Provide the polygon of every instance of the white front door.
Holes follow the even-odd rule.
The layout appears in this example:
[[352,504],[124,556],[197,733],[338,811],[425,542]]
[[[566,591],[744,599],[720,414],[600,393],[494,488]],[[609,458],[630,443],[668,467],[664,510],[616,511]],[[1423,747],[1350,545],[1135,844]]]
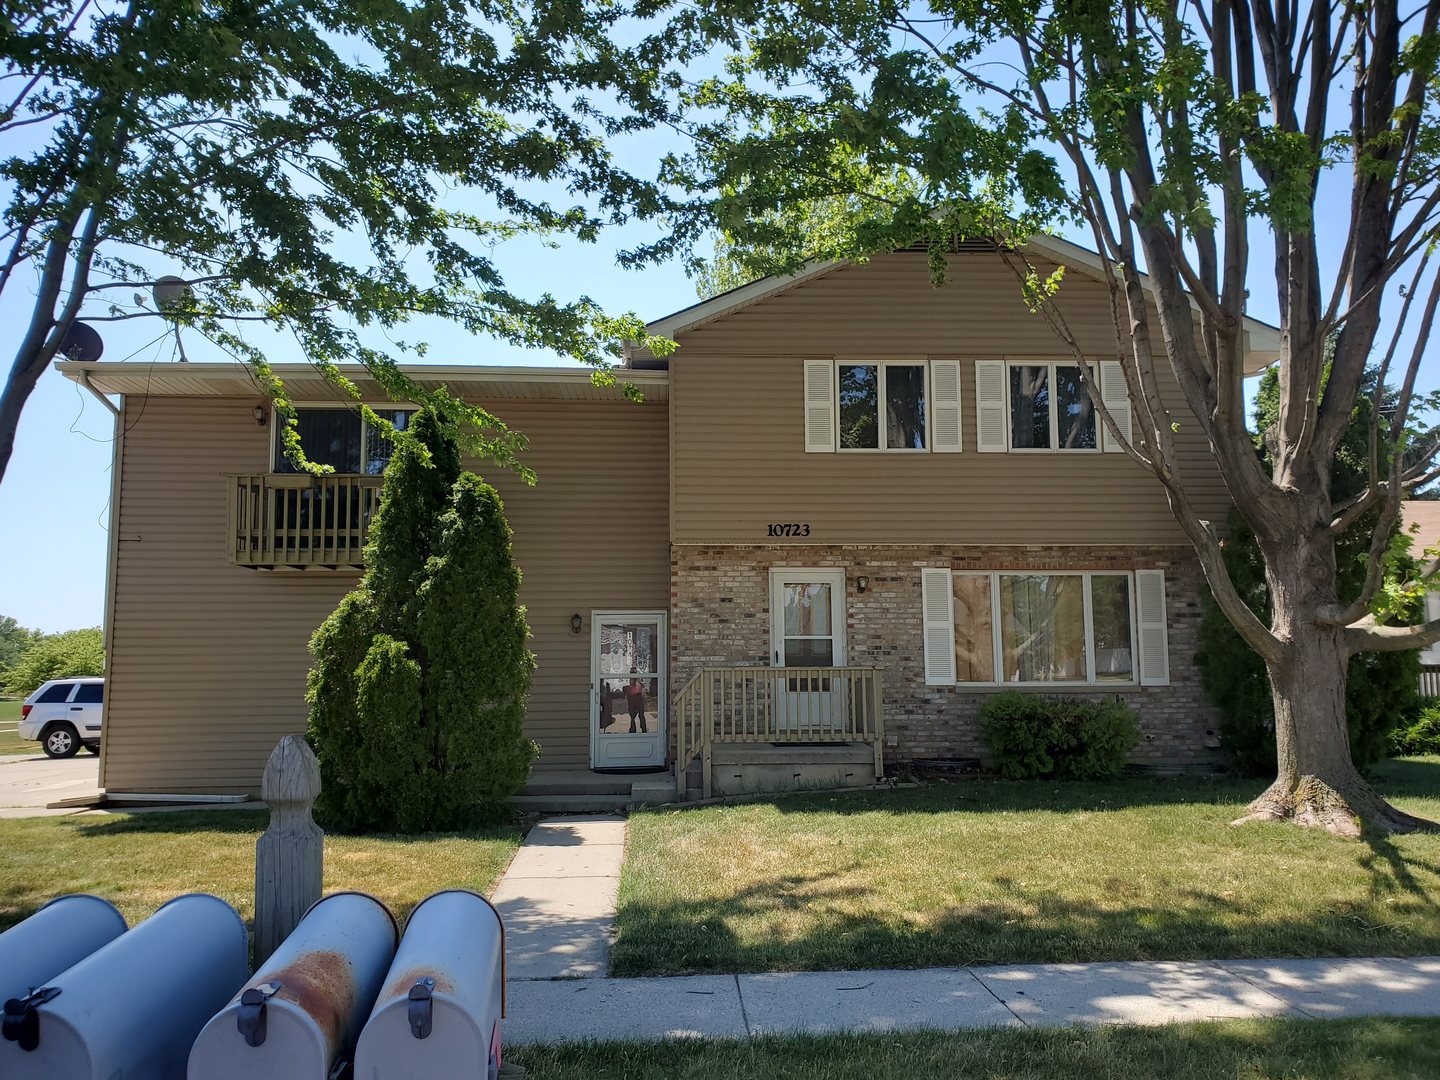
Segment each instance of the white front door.
[[591,748],[592,767],[599,769],[638,769],[665,765],[667,748],[663,717],[667,695],[665,674],[667,645],[664,613],[592,613]]
[[[838,569],[774,569],[770,570],[772,666],[821,668],[842,667],[846,664],[845,571]],[[839,726],[844,713],[844,703],[835,701],[834,680],[820,676],[788,676],[777,679],[774,693],[776,728],[795,731]]]

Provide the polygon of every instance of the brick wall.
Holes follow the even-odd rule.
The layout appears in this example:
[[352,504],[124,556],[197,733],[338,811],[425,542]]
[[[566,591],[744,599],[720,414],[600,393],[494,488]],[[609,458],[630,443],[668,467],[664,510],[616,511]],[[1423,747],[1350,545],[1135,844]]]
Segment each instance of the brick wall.
[[[679,691],[701,666],[766,665],[770,662],[770,567],[843,568],[846,572],[848,663],[883,670],[887,734],[895,741],[885,751],[890,761],[983,756],[976,710],[989,692],[924,684],[920,568],[1047,570],[1102,570],[1163,569],[1166,575],[1170,686],[1136,687],[1119,692],[1139,713],[1144,737],[1133,758],[1146,764],[1203,764],[1218,759],[1218,715],[1203,693],[1194,663],[1205,585],[1193,554],[1186,548],[1086,547],[903,547],[705,546],[671,545],[671,687]],[[1054,693],[1087,696],[1116,692],[1058,689]],[[867,592],[859,594],[855,582],[860,575],[870,578]]]

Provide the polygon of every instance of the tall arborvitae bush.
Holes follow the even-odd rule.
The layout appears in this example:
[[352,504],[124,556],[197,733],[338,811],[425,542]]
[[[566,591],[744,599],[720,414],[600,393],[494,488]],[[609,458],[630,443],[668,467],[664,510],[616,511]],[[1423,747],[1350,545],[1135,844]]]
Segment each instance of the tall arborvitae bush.
[[[1221,740],[1232,770],[1243,775],[1270,776],[1276,768],[1273,704],[1265,667],[1207,593],[1196,658],[1205,691],[1221,711]],[[1362,653],[1350,659],[1346,688],[1346,708],[1352,757],[1361,768],[1385,756],[1390,732],[1413,714],[1417,703],[1419,655],[1416,651]],[[1270,616],[1262,555],[1253,535],[1238,514],[1232,513],[1225,548],[1226,566],[1239,593],[1268,626]],[[1351,423],[1333,464],[1332,485],[1337,501],[1364,488],[1367,471],[1372,380],[1359,398]],[[1365,520],[1336,541],[1337,578],[1342,603],[1359,594],[1365,576],[1372,519]],[[1255,399],[1259,452],[1265,454],[1265,433],[1278,418],[1279,399],[1278,376],[1274,368],[1265,373]],[[1411,539],[1397,527],[1388,556],[1387,581],[1396,582],[1417,578],[1419,569],[1410,553]],[[1393,605],[1398,622],[1414,621],[1421,614],[1419,596],[1401,596],[1386,588],[1381,599]]]
[[499,496],[477,476],[461,471],[458,450],[426,410],[411,423],[414,440],[398,444],[387,470],[379,508],[371,530],[363,578],[311,638],[313,664],[309,677],[309,736],[320,763],[323,786],[318,808],[327,823],[339,829],[417,832],[462,828],[502,816],[506,800],[523,786],[537,750],[521,730],[535,660],[527,647],[528,627],[518,597],[520,574],[513,561],[510,532]]

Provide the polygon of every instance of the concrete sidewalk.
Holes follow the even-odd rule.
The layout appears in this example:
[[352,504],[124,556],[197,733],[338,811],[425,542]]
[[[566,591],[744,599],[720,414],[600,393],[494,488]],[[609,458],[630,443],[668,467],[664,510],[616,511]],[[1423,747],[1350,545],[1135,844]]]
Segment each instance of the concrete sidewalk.
[[625,819],[616,815],[548,818],[532,828],[491,898],[505,924],[507,973],[510,980],[551,979],[606,975],[608,964],[620,870],[624,855]]
[[1440,957],[1402,959],[1357,959],[1023,965],[977,968],[763,974],[636,979],[511,980],[505,1039],[515,1043],[691,1037],[745,1038],[764,1034],[923,1029],[957,1030],[980,1027],[1139,1024],[1281,1016],[1332,1018],[1372,1015],[1440,1015]]
[[39,753],[28,755],[0,756],[0,818],[54,816],[75,813],[74,809],[46,810],[46,804],[68,799],[92,797],[98,794],[98,758],[85,751],[70,759],[50,759]]

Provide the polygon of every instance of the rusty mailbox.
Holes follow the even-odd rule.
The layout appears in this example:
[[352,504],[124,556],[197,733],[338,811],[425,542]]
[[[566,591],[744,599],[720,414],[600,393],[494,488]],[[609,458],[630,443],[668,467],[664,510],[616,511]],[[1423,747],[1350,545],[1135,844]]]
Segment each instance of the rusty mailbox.
[[349,1061],[360,1027],[371,1010],[397,946],[398,928],[388,908],[376,898],[356,891],[328,895],[312,905],[296,928],[234,998],[204,1026],[190,1053],[188,1069],[189,1080],[325,1080]]
[[183,1080],[188,1052],[202,1026],[244,981],[248,967],[248,938],[244,921],[230,905],[211,895],[191,894],[172,899],[149,918],[6,1007],[4,1038],[0,1040],[0,1077],[17,1080]]
[[434,1080],[438,1077],[495,1080],[501,1064],[500,1021],[504,1013],[504,930],[499,914],[483,896],[466,890],[450,890],[434,893],[414,909],[377,1001],[358,1043],[355,1062],[355,1080]]
[[112,904],[98,897],[84,894],[72,894],[53,899],[28,918],[0,935],[0,1001],[15,1002],[14,1010],[18,1018],[25,1011],[19,1003],[33,991],[124,933],[127,927],[124,918]]

